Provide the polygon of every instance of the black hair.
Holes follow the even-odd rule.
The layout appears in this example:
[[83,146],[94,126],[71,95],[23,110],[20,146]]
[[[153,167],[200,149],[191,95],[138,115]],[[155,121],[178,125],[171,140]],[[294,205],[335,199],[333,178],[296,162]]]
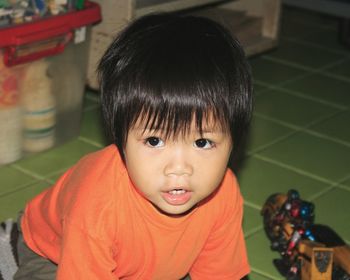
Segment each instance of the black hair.
[[186,131],[194,119],[198,129],[202,132],[202,121],[211,116],[229,133],[235,145],[239,142],[250,120],[252,108],[252,85],[250,71],[241,45],[226,29],[219,24],[206,18],[166,13],[141,17],[133,22],[117,36],[105,53],[100,62],[98,68],[103,113],[108,132],[117,146],[122,156],[126,142],[129,129],[142,117],[148,128],[157,130],[161,128],[165,130],[167,135],[174,135]]

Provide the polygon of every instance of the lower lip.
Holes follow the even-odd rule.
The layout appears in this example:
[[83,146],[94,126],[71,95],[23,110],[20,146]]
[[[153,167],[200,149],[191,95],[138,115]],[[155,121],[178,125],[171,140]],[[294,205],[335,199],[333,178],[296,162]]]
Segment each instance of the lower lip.
[[191,199],[192,193],[187,191],[185,193],[181,194],[176,194],[176,195],[165,192],[162,193],[162,196],[165,201],[171,205],[182,205],[186,203]]

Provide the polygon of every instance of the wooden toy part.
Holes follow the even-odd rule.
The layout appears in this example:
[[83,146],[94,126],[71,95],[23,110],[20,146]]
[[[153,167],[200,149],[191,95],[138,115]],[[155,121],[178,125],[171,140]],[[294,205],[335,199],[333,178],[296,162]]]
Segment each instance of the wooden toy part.
[[349,276],[350,274],[350,246],[346,245],[345,246],[341,246],[333,247],[334,253],[334,263],[341,267]]
[[301,271],[301,280],[331,280],[332,278],[333,258],[334,252],[333,248],[327,248],[322,244],[314,242],[307,240],[302,240],[299,245],[299,249],[302,266]]

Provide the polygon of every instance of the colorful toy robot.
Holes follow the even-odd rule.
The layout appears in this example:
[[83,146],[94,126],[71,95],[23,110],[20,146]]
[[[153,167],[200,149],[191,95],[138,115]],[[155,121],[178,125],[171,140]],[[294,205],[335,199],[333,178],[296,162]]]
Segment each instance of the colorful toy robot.
[[289,280],[309,279],[314,280],[324,279],[327,280],[350,280],[350,248],[332,229],[327,226],[318,224],[314,224],[314,204],[310,202],[302,200],[297,190],[289,190],[287,194],[272,194],[266,201],[262,209],[261,213],[263,217],[265,231],[271,242],[271,249],[280,253],[282,259],[275,259],[274,263],[279,272]]

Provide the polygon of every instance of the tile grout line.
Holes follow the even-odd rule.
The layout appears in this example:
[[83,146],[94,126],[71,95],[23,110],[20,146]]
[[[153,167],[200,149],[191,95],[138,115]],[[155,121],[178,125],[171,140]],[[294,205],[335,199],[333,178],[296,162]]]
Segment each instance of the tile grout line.
[[59,170],[57,170],[51,173],[47,174],[47,176],[45,178],[46,182],[51,183],[49,184],[54,184],[58,181],[57,180],[51,179],[48,177],[59,175],[63,175],[63,173],[67,171],[71,166],[67,166],[69,167],[65,167]]
[[292,131],[284,135],[279,137],[266,144],[261,146],[246,153],[247,157],[254,156],[254,155],[267,149],[273,145],[282,142],[292,136],[298,133],[300,131]]
[[19,185],[18,184],[16,189],[15,189],[1,194],[0,197],[4,197],[23,190],[28,188],[33,185],[37,183],[43,182],[47,183],[48,182],[46,178],[38,174],[27,169],[23,168],[17,164],[12,164],[10,167],[24,174],[28,175],[33,178],[33,181]]
[[[259,95],[263,94],[265,92],[272,91],[270,90],[280,91],[293,96],[305,99],[324,105],[338,109],[346,110],[348,107],[333,103],[323,99],[319,99],[315,97],[303,94],[303,93],[298,91],[289,89],[282,87],[279,85],[272,85],[268,83],[258,80],[254,80],[257,85],[263,86],[266,88],[260,91],[259,90]],[[290,81],[294,82],[292,80],[288,80],[288,82]]]
[[56,170],[52,172],[46,174],[41,181],[48,183],[51,185],[56,183],[57,181],[58,180],[53,180],[48,177],[59,175],[62,174],[68,170],[66,169],[68,169],[73,165],[69,165],[69,166],[64,167],[58,170]]
[[319,123],[327,120],[334,117],[339,114],[343,113],[345,111],[341,110],[340,110],[318,118],[308,123],[303,126],[295,125],[291,123],[284,121],[282,121],[273,117],[268,117],[270,116],[260,113],[254,112],[253,115],[258,118],[269,121],[282,126],[286,128],[294,130],[299,131],[306,129]]
[[41,182],[41,180],[34,180],[34,181],[27,183],[19,185],[17,185],[17,188],[13,189],[11,189],[11,190],[0,194],[0,198],[2,198],[12,194],[30,187],[32,185],[36,183]]
[[317,193],[309,197],[309,200],[312,201],[313,201],[318,198],[324,195],[337,187],[336,186],[337,183],[334,183],[332,184],[328,187],[327,187],[324,189],[323,189]]
[[248,206],[256,210],[260,211],[261,209],[262,208],[258,205],[254,203],[244,200],[243,204],[246,206]]
[[[308,128],[332,118],[337,115],[343,112],[344,111],[338,111],[323,117],[317,119],[309,123],[302,127],[292,125],[288,123],[274,119],[258,113],[258,114],[255,113],[256,116],[261,118],[281,125],[294,130],[287,134],[279,137],[266,144],[259,147],[254,150],[248,152],[247,155],[250,156],[263,151],[273,145],[283,141],[288,138],[289,138],[294,135],[301,132],[312,134],[313,131],[308,130]],[[340,140],[329,137],[326,135],[320,134],[324,137],[318,137],[321,138],[326,139],[334,142],[339,143]],[[345,142],[347,147],[350,143]],[[315,134],[319,134],[320,133],[315,132]],[[317,136],[319,135],[315,135],[313,136]]]
[[254,79],[254,83],[265,88],[259,91],[259,95],[267,91],[274,90],[280,90],[295,96],[302,97],[302,98],[311,100],[319,103],[328,105],[333,107],[342,108],[342,109],[347,108],[346,106],[342,106],[338,104],[333,103],[323,99],[320,99],[304,94],[301,92],[285,88],[283,87],[286,85],[312,75],[313,74],[318,72],[306,72],[305,73],[305,74],[294,77],[295,78],[288,79],[282,82],[275,85],[268,82],[265,82],[258,79]]
[[[334,189],[341,188],[343,188],[342,185],[342,183],[349,179],[350,179],[350,174],[348,174],[348,175],[344,177],[338,181],[332,184],[327,188],[310,197],[311,202],[312,201],[322,196],[330,191]],[[348,191],[350,191],[349,189],[345,189]]]
[[[21,172],[22,173],[28,175],[34,179],[32,182],[26,183],[18,186],[15,190],[7,192],[0,194],[0,198],[16,192],[27,188],[36,183],[41,182],[47,183],[51,185],[55,183],[56,180],[52,180],[48,177],[56,175],[60,173],[62,173],[69,168],[69,166],[61,169],[57,171],[57,170],[51,173],[46,174],[46,176],[43,176],[35,172],[33,172],[27,169],[22,167],[15,163],[9,166],[9,168],[11,168]],[[103,147],[100,144],[83,137],[77,137],[82,141],[97,147]]]
[[350,148],[350,142],[341,140],[341,139],[336,138],[326,135],[323,134],[316,131],[306,129],[302,128],[300,131],[317,137],[320,138],[331,141],[336,143],[347,147]]
[[289,94],[304,98],[305,99],[309,99],[313,101],[327,105],[338,108],[348,108],[347,106],[343,106],[326,100],[317,98],[309,95],[307,95],[299,91],[283,87],[287,84],[287,85],[292,82],[298,81],[299,79],[304,78],[311,75],[313,73],[305,73],[304,75],[295,77],[291,79],[285,80],[284,82],[273,84],[257,79],[253,80],[259,86],[261,86],[266,87],[258,92],[261,93],[265,92],[269,90],[279,90]]
[[[36,173],[26,169],[16,164],[13,164],[12,167],[17,170],[22,172],[23,173],[31,176],[37,180],[24,185],[16,189],[16,191],[19,191],[24,189],[36,183],[41,182],[52,184],[52,181],[50,180],[45,176],[40,175]],[[47,174],[47,176],[52,176],[49,174]]]
[[282,38],[287,41],[310,47],[318,48],[318,49],[327,51],[331,53],[342,55],[343,55],[348,58],[349,54],[347,51],[335,50],[331,48],[325,47],[318,44],[307,41],[304,40],[299,38],[287,36],[283,36]]
[[[291,67],[295,69],[295,68],[299,69],[304,68],[305,73],[284,81],[276,84],[276,86],[269,83],[268,83],[261,81],[263,83],[262,85],[266,86],[266,84],[270,87],[282,86],[289,83],[300,80],[313,74],[321,72],[325,69],[335,66],[344,62],[346,59],[337,60],[331,63],[325,65],[318,69],[308,68],[310,67],[305,67],[299,64],[295,64],[291,65],[288,61],[279,59],[276,59],[270,56],[266,55],[263,55],[259,58],[274,62],[278,64],[279,64]],[[255,82],[259,80],[254,79],[254,83]],[[263,92],[268,89],[260,91]],[[254,72],[253,75],[254,77]]]
[[340,64],[344,62],[349,58],[345,57],[338,59],[330,63],[324,65],[318,68],[314,68],[305,66],[300,64],[290,62],[290,61],[282,59],[274,58],[273,56],[269,55],[262,55],[261,58],[267,60],[285,65],[293,68],[297,68],[313,73],[317,73],[321,72],[326,69],[333,67]]
[[259,85],[266,87],[266,88],[258,92],[260,94],[266,91],[277,88],[284,85],[292,82],[297,81],[304,78],[309,76],[313,74],[312,72],[305,72],[304,74],[300,75],[297,76],[279,83],[276,83],[276,85],[271,84],[267,82],[262,81],[254,78],[254,73],[253,76],[253,82],[258,84]]
[[[325,24],[319,24],[312,22],[298,19],[293,19],[290,21],[306,25],[310,27],[316,27],[314,28],[318,27],[317,28],[331,31],[335,31],[336,29]],[[308,13],[310,12],[309,10]]]
[[274,57],[270,55],[264,55],[260,57],[262,59],[270,61],[283,65],[288,66],[292,68],[295,68],[306,71],[307,72],[312,72],[316,71],[312,68],[298,63],[296,63],[286,60]]
[[45,178],[38,174],[29,170],[24,168],[17,164],[12,164],[11,167],[17,170],[38,180],[44,180]]
[[305,99],[315,102],[320,104],[325,105],[336,108],[336,109],[340,109],[344,110],[348,108],[347,107],[322,99],[317,98],[303,93],[295,90],[293,90],[286,88],[281,87],[277,85],[272,89],[276,90],[281,91],[287,94]]
[[339,185],[343,184],[343,183],[349,179],[350,179],[350,173],[338,181]]
[[264,226],[262,225],[255,227],[252,229],[244,233],[244,237],[247,238],[248,238],[254,235],[260,231],[264,230]]
[[328,77],[336,79],[342,81],[350,83],[348,82],[350,82],[350,78],[349,78],[345,76],[340,75],[331,73],[329,72],[321,71],[320,73],[325,76],[329,76]]
[[[62,171],[63,171],[70,167],[69,166],[63,168],[58,171],[57,170],[51,173],[46,174],[46,176],[43,176],[37,173],[31,171],[27,169],[22,167],[16,163],[13,164],[9,166],[9,167],[19,171],[25,174],[30,176],[35,179],[39,181],[43,181],[45,182],[52,183],[52,182],[49,178],[48,180],[48,176],[52,176]],[[78,136],[77,139],[92,145],[96,147],[101,148],[104,146],[98,143],[81,136]]]
[[331,119],[349,110],[346,108],[342,108],[344,109],[339,109],[339,111],[334,112],[330,114],[315,120],[307,125],[301,127],[301,131],[306,132],[312,134],[314,133],[316,135],[316,133],[318,137],[333,141],[339,143],[345,143],[346,147],[349,143],[346,141],[342,141],[342,140],[337,138],[333,138],[327,135],[317,132],[313,130],[308,130],[310,129],[314,126],[319,124],[323,122]]
[[[330,76],[333,78],[343,81],[349,82],[350,80],[341,76],[334,74],[328,74],[330,73],[323,71],[329,68],[333,67],[347,61],[347,58],[343,58],[335,61],[331,63],[325,65],[319,68],[314,68],[291,62],[287,60],[276,58],[272,56],[268,55],[264,55],[260,58],[277,63],[294,68],[299,68],[297,69],[303,70],[309,73],[310,74],[321,74]],[[299,78],[299,75],[298,77],[295,78]]]
[[[56,170],[50,173],[46,174],[47,175],[43,177],[42,176],[40,180],[48,183],[53,184],[57,181],[49,179],[49,177],[61,174],[71,167],[71,165],[70,165],[57,170]],[[81,136],[78,136],[77,139],[81,141],[91,145],[99,148],[103,148],[104,147],[103,145],[89,139]]]
[[259,159],[264,161],[275,165],[292,171],[299,174],[316,180],[330,185],[335,183],[332,181],[327,180],[329,179],[324,178],[308,172],[306,172],[293,166],[285,164],[267,157],[257,154],[253,154],[252,157],[255,158]]
[[99,143],[94,141],[82,136],[78,136],[78,139],[84,142],[92,145],[99,148],[103,148],[105,146]]
[[342,183],[341,183],[336,187],[343,190],[350,191],[350,187],[346,185],[345,185]]

